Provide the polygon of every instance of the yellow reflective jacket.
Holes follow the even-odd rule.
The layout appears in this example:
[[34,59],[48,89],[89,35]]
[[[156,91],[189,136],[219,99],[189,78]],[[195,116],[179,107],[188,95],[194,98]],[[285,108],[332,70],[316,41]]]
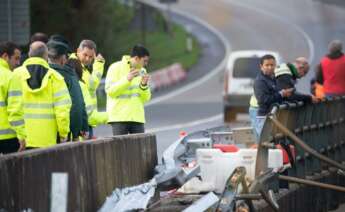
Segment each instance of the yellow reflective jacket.
[[90,95],[87,88],[86,84],[80,81],[79,82],[82,92],[85,104],[87,114],[88,118],[88,123],[89,125],[94,127],[100,124],[106,124],[107,122],[108,117],[106,112],[98,112],[96,107],[94,106]]
[[0,57],[0,141],[6,139],[17,138],[21,140],[25,139],[25,134],[23,114],[22,103],[22,94],[20,84],[18,81],[14,80],[13,73],[10,69],[9,64],[4,60]]
[[56,71],[50,68],[48,64],[43,58],[33,57],[27,59],[21,67],[17,68],[14,72],[15,76],[20,82],[22,88],[25,125],[26,135],[27,133],[26,144],[27,147],[47,147],[56,144],[57,140],[57,134],[59,133],[60,137],[65,138],[67,137],[69,130],[71,101],[69,93],[63,77]]
[[257,100],[254,94],[253,94],[250,99],[250,107],[255,107],[255,108],[259,107]]
[[[114,63],[109,67],[106,78],[105,86],[105,90],[107,94],[107,112],[109,117],[107,122],[119,122],[130,121],[134,122],[145,123],[144,104],[151,99],[151,94],[149,86],[142,87],[140,84],[141,80],[141,76],[135,77],[132,81],[128,81],[127,76],[130,71],[130,56],[123,56],[122,60]],[[143,67],[143,70],[146,74],[146,71]]]
[[[95,60],[93,64],[92,65],[92,73],[90,73],[88,69],[82,64],[83,71],[82,78],[86,85],[90,94],[91,99],[93,106],[97,108],[97,99],[96,92],[102,78],[102,77],[104,70],[104,61],[101,61]],[[69,58],[78,59],[76,53],[74,53],[69,56],[71,57]]]

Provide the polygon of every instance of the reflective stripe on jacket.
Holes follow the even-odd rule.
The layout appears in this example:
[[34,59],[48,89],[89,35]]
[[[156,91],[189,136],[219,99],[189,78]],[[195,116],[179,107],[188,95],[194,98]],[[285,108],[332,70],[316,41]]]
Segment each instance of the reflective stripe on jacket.
[[97,107],[93,104],[92,99],[88,91],[86,84],[80,81],[79,80],[80,88],[81,88],[85,104],[87,116],[88,116],[88,123],[89,125],[94,127],[100,124],[106,124],[107,122],[108,117],[106,112],[98,112]]
[[21,67],[17,68],[14,72],[16,77],[20,82],[22,88],[25,125],[25,129],[27,134],[26,145],[28,147],[47,147],[56,144],[57,140],[57,134],[59,133],[60,137],[66,138],[69,131],[71,101],[69,92],[62,76],[56,71],[50,68],[47,62],[41,58],[33,57],[27,59]]
[[0,140],[15,138],[17,137],[20,141],[21,140],[25,139],[25,134],[23,114],[22,103],[22,93],[20,83],[14,79],[13,74],[7,62],[0,58],[0,118]]
[[[107,73],[105,85],[105,89],[107,94],[107,112],[109,117],[108,122],[119,122],[130,121],[134,122],[145,123],[144,103],[150,100],[151,94],[149,86],[142,87],[140,84],[141,80],[141,76],[136,76],[130,83],[127,79],[127,76],[130,71],[130,56],[123,56],[122,60],[112,64],[109,68]],[[143,70],[146,74],[146,71],[143,67]]]

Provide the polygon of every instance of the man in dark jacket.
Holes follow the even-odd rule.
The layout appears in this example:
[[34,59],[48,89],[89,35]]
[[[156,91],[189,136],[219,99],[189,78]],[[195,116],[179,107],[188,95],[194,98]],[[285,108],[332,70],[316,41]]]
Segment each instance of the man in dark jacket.
[[85,108],[85,105],[81,89],[79,84],[78,79],[73,69],[66,65],[65,64],[67,60],[67,53],[69,48],[65,43],[58,41],[54,40],[50,40],[47,44],[48,48],[48,53],[49,63],[50,67],[57,71],[63,76],[67,86],[71,97],[72,103],[70,114],[70,131],[69,140],[77,141],[82,132],[87,132],[88,129],[87,116]]
[[293,88],[295,90],[291,96],[286,99],[288,101],[293,101],[314,102],[318,102],[317,98],[311,95],[308,95],[297,92],[295,86],[297,82],[297,79],[304,77],[308,72],[309,68],[309,64],[307,59],[304,57],[297,57],[294,63],[284,63],[280,65],[276,68],[274,72],[276,80],[278,90]]
[[258,102],[259,107],[255,126],[257,135],[260,135],[264,123],[266,118],[266,116],[269,112],[273,104],[282,102],[284,98],[291,96],[293,89],[283,89],[279,90],[276,83],[274,76],[274,72],[276,65],[276,61],[273,55],[264,55],[260,61],[260,66],[261,72],[257,76],[254,82],[254,93],[256,98]]

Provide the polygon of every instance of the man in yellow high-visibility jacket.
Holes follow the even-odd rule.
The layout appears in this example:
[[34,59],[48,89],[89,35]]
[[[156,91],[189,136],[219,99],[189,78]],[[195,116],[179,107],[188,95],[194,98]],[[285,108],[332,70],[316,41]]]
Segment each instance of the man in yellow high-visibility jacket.
[[144,131],[145,116],[144,111],[144,104],[151,99],[151,93],[148,84],[149,77],[144,66],[147,65],[150,56],[148,51],[144,46],[136,45],[133,49],[130,56],[123,56],[122,60],[114,63],[109,67],[106,79],[105,88],[107,95],[107,103],[108,123],[112,124],[113,135],[117,135],[137,133],[143,133]]
[[[104,67],[105,61],[101,54],[96,55],[97,47],[95,43],[91,40],[82,40],[78,47],[77,52],[70,55],[70,59],[77,59],[81,62],[83,70],[82,78],[85,83],[90,94],[91,98],[92,107],[97,108],[97,99],[96,92],[101,80],[104,71]],[[90,125],[89,132],[90,138],[94,137],[93,136],[93,131]]]
[[29,148],[33,148],[48,147],[56,144],[58,140],[65,141],[69,131],[71,101],[69,93],[63,77],[56,71],[50,68],[47,61],[48,57],[48,50],[46,45],[43,42],[37,41],[30,45],[29,58],[25,61],[21,67],[17,68],[14,72],[15,77],[19,80],[22,88],[23,98],[23,106],[25,123],[26,139],[26,146]]
[[87,122],[87,126],[90,126],[95,127],[98,125],[102,124],[106,124],[108,119],[107,114],[106,112],[99,112],[96,107],[92,104],[92,99],[88,90],[87,86],[82,79],[82,75],[83,69],[82,71],[82,66],[79,60],[71,58],[67,61],[67,65],[73,69],[74,69],[78,78],[80,87],[82,92],[83,99],[85,104],[86,114],[86,121],[83,123]]
[[21,53],[19,47],[15,44],[11,42],[2,42],[0,45],[0,153],[6,154],[18,151],[23,150],[25,146],[25,135],[23,114],[21,98],[22,94],[19,82],[14,79],[12,70],[19,65],[20,61],[20,55]]
[[92,101],[95,107],[97,107],[97,104],[96,91],[100,83],[104,70],[104,65],[105,61],[101,54],[96,55],[97,48],[95,43],[93,41],[89,40],[82,40],[77,50],[77,53],[70,54],[70,58],[78,59],[81,63],[83,68],[83,73],[82,78],[85,83],[86,84],[92,98]]

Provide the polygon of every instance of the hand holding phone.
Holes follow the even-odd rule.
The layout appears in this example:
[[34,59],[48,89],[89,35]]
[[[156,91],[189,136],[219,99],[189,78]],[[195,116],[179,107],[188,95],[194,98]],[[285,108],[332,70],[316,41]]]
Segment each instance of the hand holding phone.
[[148,84],[149,78],[150,78],[148,74],[144,73],[143,77],[142,75],[141,84],[142,86],[146,86]]
[[140,74],[138,69],[131,69],[127,76],[128,81],[132,81],[133,79],[134,78]]

